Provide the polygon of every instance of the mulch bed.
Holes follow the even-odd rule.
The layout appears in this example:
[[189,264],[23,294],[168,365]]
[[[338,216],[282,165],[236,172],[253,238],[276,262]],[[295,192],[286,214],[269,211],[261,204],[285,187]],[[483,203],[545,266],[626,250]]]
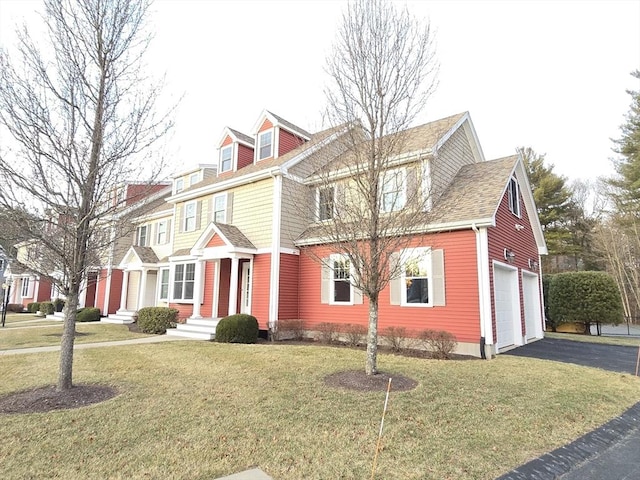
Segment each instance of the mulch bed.
[[55,386],[47,386],[13,393],[0,398],[0,414],[11,414],[42,413],[52,411],[78,408],[102,402],[117,396],[119,392],[113,387],[101,385],[76,385],[69,390],[58,392]]
[[352,390],[374,392],[387,390],[390,378],[391,380],[391,391],[407,391],[416,388],[418,382],[410,378],[401,375],[379,372],[374,375],[367,375],[362,368],[361,370],[353,370],[334,373],[325,377],[325,382],[328,386]]

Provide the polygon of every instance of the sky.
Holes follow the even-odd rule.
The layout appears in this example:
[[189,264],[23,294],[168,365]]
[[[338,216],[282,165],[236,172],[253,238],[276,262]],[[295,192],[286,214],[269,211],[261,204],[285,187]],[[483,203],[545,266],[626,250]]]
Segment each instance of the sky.
[[[498,1],[466,0],[399,1],[395,2],[429,24],[435,35],[437,57],[440,67],[438,87],[415,124],[423,123],[468,110],[487,160],[513,154],[518,146],[530,147],[545,157],[555,172],[570,179],[590,180],[613,174],[611,138],[618,138],[632,99],[625,90],[640,90],[640,82],[629,74],[640,67],[640,0],[526,0]],[[214,163],[217,159],[217,149],[225,125],[249,134],[264,108],[313,133],[323,128],[321,113],[326,103],[322,88],[329,82],[323,70],[345,7],[345,0],[281,0],[277,1],[239,0],[156,0],[149,24],[155,36],[147,57],[150,72],[166,78],[163,102],[171,103],[182,96],[175,118],[176,126],[171,141],[175,171],[183,171],[202,163]],[[38,17],[33,14],[41,2],[33,0],[0,0],[0,45],[7,48],[14,40],[15,25],[26,21],[36,35],[41,29]]]

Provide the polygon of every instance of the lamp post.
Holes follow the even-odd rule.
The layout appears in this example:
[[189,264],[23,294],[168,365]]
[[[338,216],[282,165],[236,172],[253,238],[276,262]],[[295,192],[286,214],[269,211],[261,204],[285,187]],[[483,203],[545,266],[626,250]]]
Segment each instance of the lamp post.
[[10,275],[6,278],[6,282],[2,284],[3,294],[2,310],[1,321],[1,327],[5,327],[7,308],[9,302],[10,292],[11,292],[12,276]]

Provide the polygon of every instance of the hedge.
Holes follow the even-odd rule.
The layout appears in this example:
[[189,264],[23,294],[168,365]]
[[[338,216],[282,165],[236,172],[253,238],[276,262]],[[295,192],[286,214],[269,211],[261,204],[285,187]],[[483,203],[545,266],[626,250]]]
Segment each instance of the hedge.
[[40,302],[40,311],[46,315],[49,315],[54,313],[55,312],[55,308],[53,302],[48,301],[50,302]]
[[76,322],[85,322],[100,321],[100,313],[101,313],[99,308],[91,307],[83,308],[78,310],[76,314]]
[[168,328],[174,327],[178,318],[178,310],[176,309],[164,307],[146,307],[139,310],[137,314],[138,316],[137,323],[139,328],[143,333],[164,334]]
[[6,308],[7,312],[22,313],[24,310],[24,306],[21,304],[15,304],[9,303]]
[[592,323],[620,324],[623,320],[623,309],[619,289],[611,276],[604,272],[583,271],[561,273],[554,275],[549,285],[549,313],[555,325],[571,322],[584,323],[587,327]]
[[27,308],[28,312],[33,313],[39,312],[40,304],[39,302],[30,302],[32,303],[28,303]]
[[259,335],[259,328],[257,319],[251,315],[245,314],[236,314],[225,317],[217,324],[215,338],[217,342],[226,343],[245,343],[249,344],[256,343]]

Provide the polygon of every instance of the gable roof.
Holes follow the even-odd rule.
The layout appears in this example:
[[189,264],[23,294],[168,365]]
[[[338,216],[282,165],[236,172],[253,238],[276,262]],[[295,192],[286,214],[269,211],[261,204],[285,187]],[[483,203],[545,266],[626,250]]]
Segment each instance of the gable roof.
[[275,114],[265,109],[258,118],[252,130],[252,134],[257,134],[265,119],[269,119],[273,126],[278,126],[282,127],[286,130],[308,140],[311,138],[312,134]]
[[120,262],[119,267],[124,268],[133,264],[136,265],[154,265],[158,263],[159,259],[151,247],[144,247],[133,245],[127,251]]
[[254,149],[255,140],[250,136],[229,127],[225,127],[223,130],[223,133],[220,139],[219,145],[221,145],[224,140],[227,136],[230,136],[232,140],[246,145]]

